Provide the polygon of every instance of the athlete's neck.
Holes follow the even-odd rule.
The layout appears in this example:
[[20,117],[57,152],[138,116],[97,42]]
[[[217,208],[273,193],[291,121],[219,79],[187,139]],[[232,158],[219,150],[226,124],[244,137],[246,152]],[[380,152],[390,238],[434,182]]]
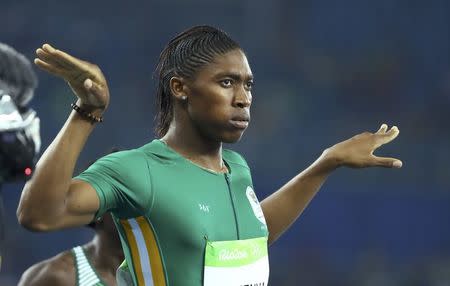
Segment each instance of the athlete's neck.
[[208,140],[200,136],[195,132],[187,127],[183,127],[177,128],[177,124],[172,124],[165,136],[161,138],[166,144],[187,159],[203,167],[217,172],[221,172],[224,170],[224,166],[222,158],[222,142]]

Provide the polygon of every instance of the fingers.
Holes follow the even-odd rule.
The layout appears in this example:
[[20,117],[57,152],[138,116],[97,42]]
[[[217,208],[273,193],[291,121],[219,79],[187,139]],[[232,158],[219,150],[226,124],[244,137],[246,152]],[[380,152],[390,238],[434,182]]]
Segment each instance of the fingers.
[[384,167],[389,168],[401,168],[403,164],[401,160],[395,158],[381,157],[373,156],[373,162],[374,166]]
[[57,50],[50,45],[51,44],[45,43],[47,44],[43,44],[42,49],[50,53],[52,53],[56,51]]
[[[388,131],[388,127],[386,124],[382,124],[380,128],[376,133],[376,144],[375,149],[394,140],[399,134],[399,130],[397,126],[392,126]],[[389,168],[402,168],[402,161],[398,159],[394,158],[384,157],[379,157],[372,155],[372,158],[374,166],[377,166]]]
[[[49,53],[43,49],[42,48],[38,48],[36,51],[36,53],[37,57],[43,61],[44,61],[48,63],[53,63],[51,64],[57,63],[56,59]],[[59,64],[58,65],[59,67]]]
[[378,136],[374,137],[376,138],[375,143],[376,141],[375,148],[381,147],[380,146],[388,143],[395,139],[399,134],[400,132],[397,126],[392,126],[387,132],[388,127],[386,124],[382,124],[379,130],[374,134]]
[[68,69],[67,64],[63,61],[56,55],[54,53],[55,49],[49,47],[51,46],[45,43],[42,47],[37,49],[36,52],[37,57],[41,60],[49,64],[59,68],[62,69]]
[[399,130],[397,126],[393,126],[390,130],[385,133],[384,134],[383,138],[384,136],[385,140],[383,144],[387,143],[393,140],[398,136],[400,131]]
[[388,127],[387,125],[383,123],[380,128],[376,133],[379,134],[383,134],[387,131]]
[[36,55],[37,57],[34,61],[35,64],[42,69],[54,75],[63,77],[67,72],[67,68],[62,65],[58,60],[58,58],[48,52],[48,48],[43,48],[47,46],[45,44],[42,48],[38,48],[36,51]]
[[37,58],[33,60],[35,61],[34,62],[37,66],[45,71],[50,73],[56,76],[61,76],[60,71],[60,69],[56,67],[55,66],[41,60],[42,59]]
[[57,59],[44,50],[40,48],[39,47],[36,51],[36,55],[37,57],[34,62],[39,67],[45,70],[46,71],[58,76],[64,76],[64,74],[67,74],[67,69],[60,64]]
[[86,71],[88,68],[85,62],[70,55],[60,50],[54,48],[48,44],[44,44],[42,47],[37,49],[36,53],[39,58],[44,61],[66,70],[79,70]]
[[45,52],[52,56],[54,60],[58,62],[61,65],[67,68],[72,68],[77,65],[76,64],[82,61],[60,50],[54,49],[51,45],[47,44],[43,44],[42,48]]
[[[36,50],[36,55],[37,57],[34,62],[40,68],[52,74],[63,78],[73,86],[79,85],[82,89],[83,82],[88,78],[94,81],[102,80],[101,73],[97,67],[89,63],[76,58],[62,51],[55,49],[50,44],[45,44]],[[98,86],[94,86],[94,91]]]

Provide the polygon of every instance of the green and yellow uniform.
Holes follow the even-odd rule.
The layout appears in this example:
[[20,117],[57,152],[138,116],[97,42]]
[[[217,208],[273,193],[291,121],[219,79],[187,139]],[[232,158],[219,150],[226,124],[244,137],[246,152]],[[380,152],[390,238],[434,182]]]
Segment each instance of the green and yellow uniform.
[[[160,140],[155,140],[137,149],[114,153],[100,159],[87,170],[77,177],[91,184],[99,195],[100,207],[96,217],[102,216],[107,211],[111,212],[120,235],[127,263],[135,285],[144,285],[197,286],[204,285],[205,259],[205,249],[214,249],[214,242],[245,240],[263,237],[266,254],[268,232],[262,211],[254,193],[250,170],[243,157],[233,151],[223,150],[223,159],[230,172],[224,174],[211,171],[198,166],[177,153]],[[241,250],[222,251],[220,258],[228,261],[243,258],[246,254],[242,252],[248,246],[242,246]]]

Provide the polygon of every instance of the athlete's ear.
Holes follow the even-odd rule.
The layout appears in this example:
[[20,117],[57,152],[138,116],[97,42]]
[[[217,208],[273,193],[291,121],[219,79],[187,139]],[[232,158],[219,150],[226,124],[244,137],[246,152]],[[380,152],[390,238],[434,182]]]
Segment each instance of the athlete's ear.
[[172,95],[177,99],[182,101],[186,101],[188,99],[189,89],[187,82],[184,78],[176,76],[175,76],[170,79],[170,80],[169,84]]

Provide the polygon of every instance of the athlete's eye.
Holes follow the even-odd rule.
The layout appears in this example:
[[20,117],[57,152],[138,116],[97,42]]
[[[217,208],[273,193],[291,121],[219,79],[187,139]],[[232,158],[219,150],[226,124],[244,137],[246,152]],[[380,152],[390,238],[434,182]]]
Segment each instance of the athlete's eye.
[[233,83],[234,82],[230,79],[225,79],[220,82],[220,83],[222,86],[228,88],[226,87],[231,87]]
[[254,86],[254,82],[251,80],[252,81],[248,81],[246,84],[246,89],[248,90],[252,90],[253,86]]

